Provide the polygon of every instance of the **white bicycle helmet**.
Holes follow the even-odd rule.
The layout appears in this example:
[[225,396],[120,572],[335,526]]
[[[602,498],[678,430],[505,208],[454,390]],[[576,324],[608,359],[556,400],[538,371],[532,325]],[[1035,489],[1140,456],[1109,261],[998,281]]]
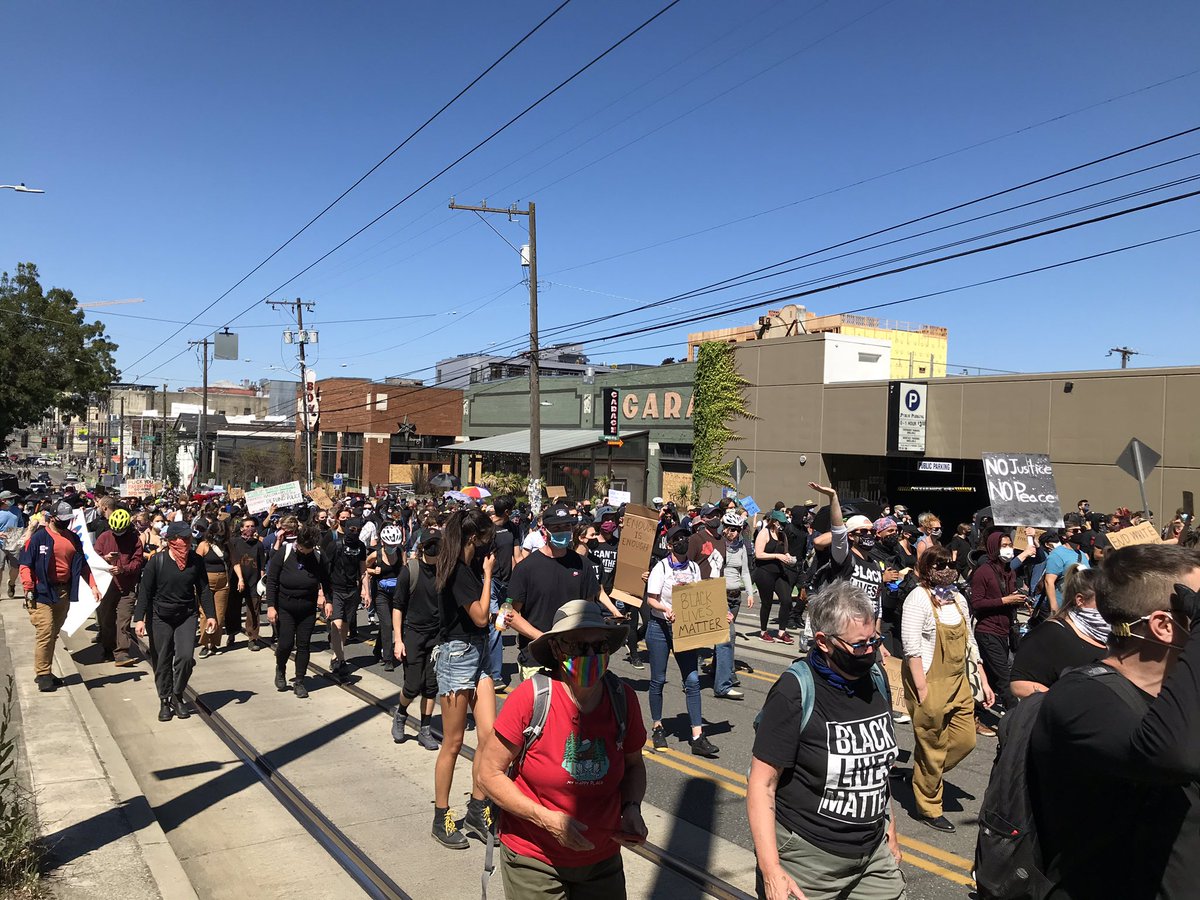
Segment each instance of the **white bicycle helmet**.
[[746,517],[733,510],[729,510],[722,518],[722,525],[725,526],[740,529],[744,528],[746,521]]
[[385,544],[391,546],[400,545],[403,541],[403,533],[400,527],[396,525],[386,525],[380,533],[380,540]]

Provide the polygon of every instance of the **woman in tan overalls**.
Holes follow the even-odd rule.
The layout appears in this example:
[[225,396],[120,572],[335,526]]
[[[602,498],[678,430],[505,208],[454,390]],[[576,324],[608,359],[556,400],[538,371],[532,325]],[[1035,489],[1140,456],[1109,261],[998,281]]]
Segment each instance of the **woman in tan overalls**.
[[[973,694],[967,674],[967,662],[975,641],[970,625],[966,600],[954,586],[958,575],[948,550],[936,542],[921,556],[917,566],[918,586],[904,599],[902,629],[905,662],[902,675],[906,705],[912,720],[915,740],[913,786],[918,816],[924,823],[941,832],[952,833],[956,828],[943,814],[943,777],[974,749],[976,741]],[[991,706],[995,698],[980,667],[986,707]]]

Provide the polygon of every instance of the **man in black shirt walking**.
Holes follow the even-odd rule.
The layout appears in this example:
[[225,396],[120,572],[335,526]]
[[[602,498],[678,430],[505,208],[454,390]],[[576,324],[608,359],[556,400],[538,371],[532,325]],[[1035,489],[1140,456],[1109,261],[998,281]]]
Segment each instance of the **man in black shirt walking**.
[[428,750],[440,750],[440,744],[432,734],[431,724],[437,690],[437,677],[431,656],[440,639],[440,600],[436,585],[436,561],[441,548],[441,535],[433,532],[418,547],[419,557],[412,556],[398,574],[392,611],[393,620],[394,654],[403,664],[404,679],[392,726],[392,737],[398,744],[405,740],[408,709],[417,696],[421,697],[420,727],[417,738],[418,744]]
[[191,528],[186,522],[173,522],[166,530],[167,552],[160,552],[144,570],[133,620],[138,638],[147,638],[147,617],[150,617],[150,636],[152,653],[155,660],[155,680],[160,700],[159,721],[169,721],[173,715],[182,719],[190,716],[191,710],[182,697],[194,666],[198,604],[205,613],[205,634],[214,634],[217,625],[214,599],[203,560],[191,546]]
[[1102,564],[1096,607],[1112,627],[1109,653],[1097,666],[1065,674],[1048,691],[1032,732],[1030,792],[1046,873],[1056,885],[1053,898],[1194,898],[1200,875],[1200,661],[1200,555],[1183,547],[1159,544],[1128,547],[1106,555]]
[[366,570],[367,548],[359,538],[359,527],[357,521],[350,518],[350,511],[345,509],[338,512],[337,529],[330,533],[330,540],[327,546],[333,596],[326,598],[324,613],[330,625],[330,648],[334,658],[331,664],[331,673],[338,677],[344,675],[346,666],[344,646],[349,636],[351,623],[355,623],[360,602],[366,591]]

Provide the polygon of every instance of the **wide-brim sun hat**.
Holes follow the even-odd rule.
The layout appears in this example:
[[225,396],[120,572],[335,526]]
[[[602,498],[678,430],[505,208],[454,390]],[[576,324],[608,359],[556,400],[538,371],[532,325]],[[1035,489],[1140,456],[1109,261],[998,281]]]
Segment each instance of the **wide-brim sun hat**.
[[606,618],[604,611],[598,604],[588,600],[571,600],[561,606],[555,613],[552,627],[528,645],[530,654],[541,666],[552,668],[558,663],[550,648],[551,637],[561,637],[575,631],[596,629],[605,631],[608,635],[609,653],[616,652],[623,644],[628,634],[628,625],[615,624]]

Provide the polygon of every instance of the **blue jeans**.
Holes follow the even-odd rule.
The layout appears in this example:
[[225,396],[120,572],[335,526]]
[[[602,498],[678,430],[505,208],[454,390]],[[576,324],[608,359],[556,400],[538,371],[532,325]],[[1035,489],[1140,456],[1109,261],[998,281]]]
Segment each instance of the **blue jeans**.
[[[717,645],[714,649],[714,681],[713,686],[714,694],[719,695],[727,693],[734,687],[735,656],[734,651],[735,640],[734,621],[730,621],[729,626],[730,642]],[[740,603],[740,595],[737,600],[730,599],[730,610],[735,616]]]
[[[649,702],[652,722],[662,721],[663,697],[668,659],[672,652],[672,626],[663,619],[651,615],[647,629],[646,640],[651,670],[649,694]],[[695,728],[702,726],[702,717],[698,669],[698,653],[694,650],[673,654],[684,682],[687,709],[691,726]]]
[[489,655],[488,670],[495,685],[503,684],[503,634],[495,629],[495,620],[501,604],[507,600],[507,583],[493,579],[489,610],[490,619],[488,627],[488,637],[487,642]]

